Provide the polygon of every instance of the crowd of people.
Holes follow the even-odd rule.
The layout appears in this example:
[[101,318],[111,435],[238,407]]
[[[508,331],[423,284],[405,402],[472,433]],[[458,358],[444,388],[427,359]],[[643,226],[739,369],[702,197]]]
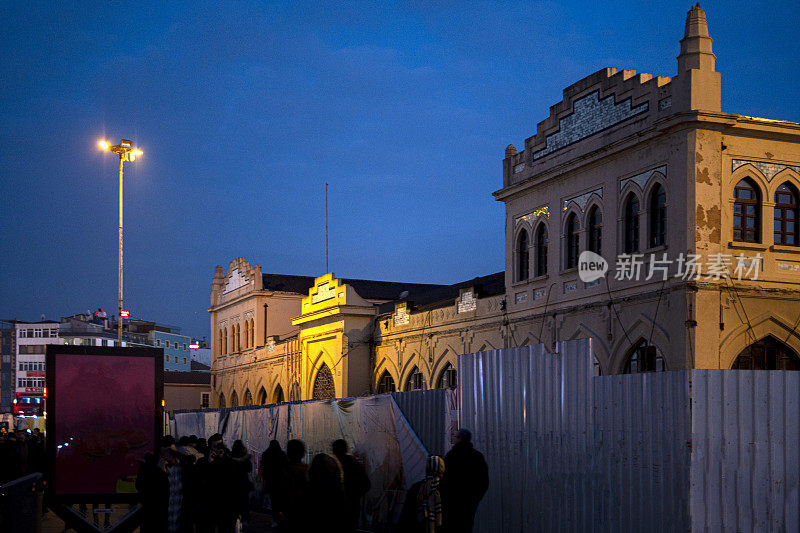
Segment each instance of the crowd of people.
[[27,430],[7,431],[3,429],[0,433],[0,485],[35,472],[44,472],[45,458],[44,437],[37,427],[32,431]]
[[[258,471],[253,473],[253,460],[242,441],[236,440],[229,450],[218,433],[207,440],[193,436],[183,436],[177,442],[169,436],[163,438],[157,454],[148,454],[139,471],[136,484],[144,510],[141,533],[165,531],[172,533],[226,533],[248,528],[251,506],[265,504],[270,510],[274,526],[289,532],[323,531],[336,533],[357,531],[361,517],[362,500],[372,486],[364,463],[349,453],[347,441],[337,440],[332,443],[330,453],[318,453],[306,464],[306,445],[300,440],[289,440],[285,450],[273,439],[258,461]],[[412,533],[457,533],[471,531],[476,509],[488,486],[488,469],[482,455],[472,447],[470,431],[460,430],[453,449],[443,458],[435,456],[428,457],[426,477],[410,486],[396,530]]]

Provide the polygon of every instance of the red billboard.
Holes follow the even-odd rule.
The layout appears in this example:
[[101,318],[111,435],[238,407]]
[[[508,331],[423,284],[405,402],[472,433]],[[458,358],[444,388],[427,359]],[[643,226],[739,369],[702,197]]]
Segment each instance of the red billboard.
[[107,501],[129,501],[135,492],[135,479],[140,464],[147,452],[153,453],[161,431],[163,387],[163,351],[155,348],[124,348],[48,345],[47,350],[47,435],[50,464],[48,490],[57,500],[73,502],[95,501],[102,496]]

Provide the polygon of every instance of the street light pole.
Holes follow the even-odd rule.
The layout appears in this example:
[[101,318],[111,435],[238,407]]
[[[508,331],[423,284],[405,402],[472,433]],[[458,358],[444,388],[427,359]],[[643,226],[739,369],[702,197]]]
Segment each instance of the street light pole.
[[144,154],[140,149],[134,147],[132,141],[124,139],[118,145],[112,146],[105,140],[101,140],[98,144],[101,149],[105,150],[109,150],[119,155],[120,160],[119,171],[119,210],[118,243],[118,318],[117,330],[118,336],[118,346],[122,346],[122,322],[123,300],[123,163],[126,161],[135,161],[136,157]]

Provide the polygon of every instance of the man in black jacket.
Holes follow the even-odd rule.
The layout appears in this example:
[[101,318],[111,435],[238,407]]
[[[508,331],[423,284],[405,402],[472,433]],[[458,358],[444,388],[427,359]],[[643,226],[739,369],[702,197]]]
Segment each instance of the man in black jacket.
[[441,484],[441,488],[444,518],[443,525],[448,533],[457,533],[472,532],[475,514],[479,503],[488,488],[488,467],[482,454],[473,448],[471,441],[471,432],[466,429],[460,429],[456,437],[454,445],[445,457],[445,469]]

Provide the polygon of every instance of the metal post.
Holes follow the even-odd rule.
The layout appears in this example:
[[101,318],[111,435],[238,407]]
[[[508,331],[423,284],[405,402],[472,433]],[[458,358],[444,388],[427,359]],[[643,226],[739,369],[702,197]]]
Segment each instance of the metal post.
[[123,299],[123,163],[126,157],[126,153],[120,153],[119,184],[119,252],[118,285],[118,346],[122,347],[122,321]]

